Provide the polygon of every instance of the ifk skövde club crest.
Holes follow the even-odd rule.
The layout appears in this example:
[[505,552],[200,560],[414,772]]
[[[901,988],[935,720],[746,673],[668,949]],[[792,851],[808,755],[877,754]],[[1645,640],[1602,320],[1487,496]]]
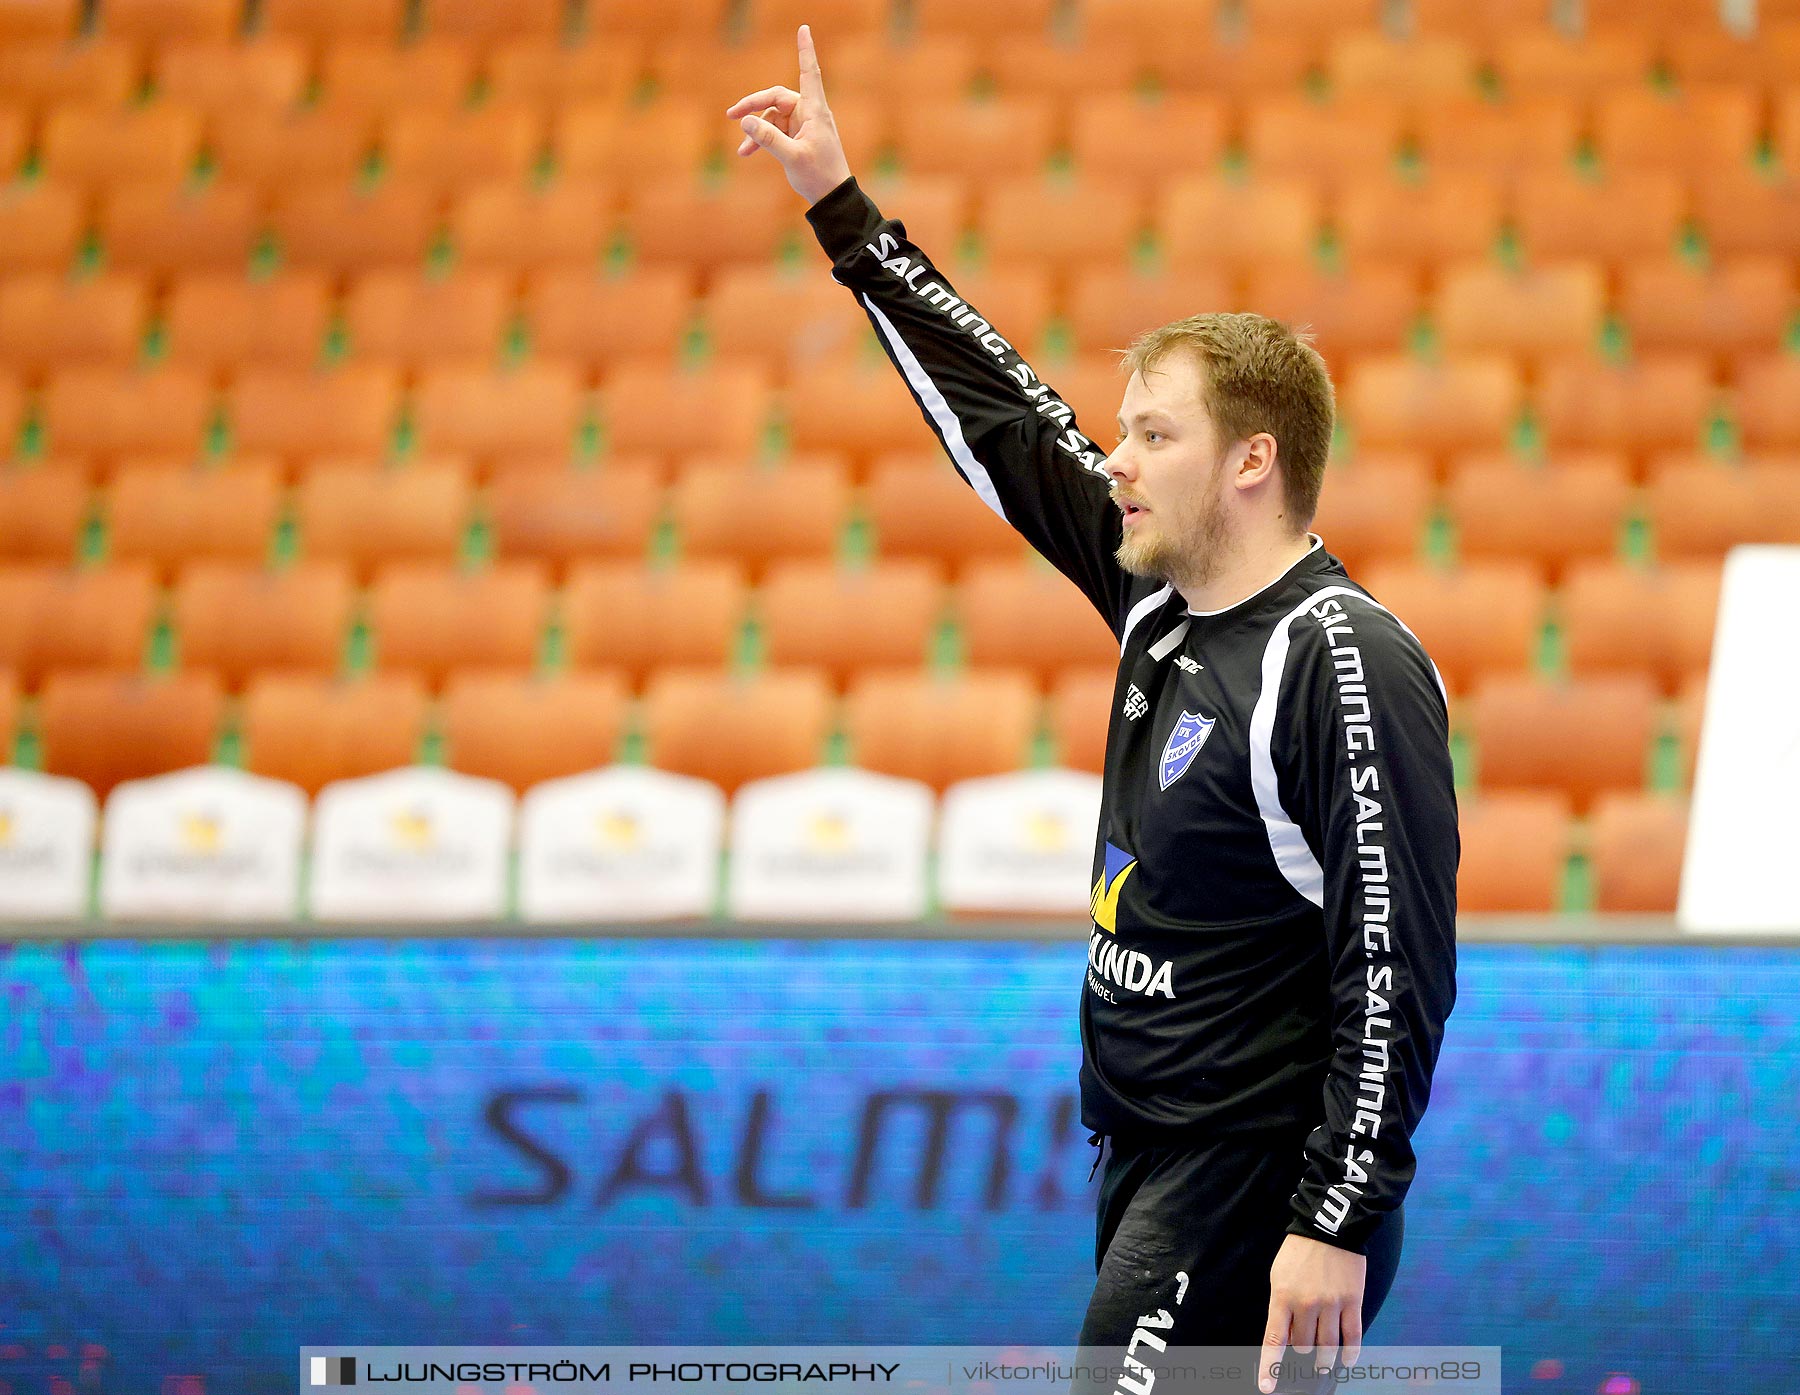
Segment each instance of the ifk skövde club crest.
[[1206,718],[1199,714],[1183,711],[1171,731],[1161,757],[1159,772],[1160,788],[1165,791],[1185,773],[1205,743],[1216,723],[1216,719]]

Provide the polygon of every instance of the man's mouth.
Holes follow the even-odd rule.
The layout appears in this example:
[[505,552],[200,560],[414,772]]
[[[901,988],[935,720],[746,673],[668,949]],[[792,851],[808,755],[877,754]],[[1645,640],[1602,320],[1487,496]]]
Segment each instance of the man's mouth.
[[1121,510],[1124,523],[1130,524],[1149,512],[1146,508],[1122,497],[1117,497],[1115,501]]

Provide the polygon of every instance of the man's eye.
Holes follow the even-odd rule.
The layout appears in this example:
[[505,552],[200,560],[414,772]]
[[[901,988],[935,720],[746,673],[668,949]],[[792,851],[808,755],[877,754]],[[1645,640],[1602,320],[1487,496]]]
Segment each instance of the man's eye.
[[1146,440],[1162,439],[1162,433],[1154,431],[1148,431],[1146,434]]

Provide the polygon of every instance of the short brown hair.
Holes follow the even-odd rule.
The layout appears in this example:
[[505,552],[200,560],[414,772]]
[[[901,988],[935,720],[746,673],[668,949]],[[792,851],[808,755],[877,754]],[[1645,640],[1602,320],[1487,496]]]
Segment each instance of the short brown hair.
[[1298,531],[1310,524],[1316,512],[1334,425],[1335,395],[1326,365],[1307,334],[1256,313],[1206,313],[1179,320],[1141,334],[1124,353],[1122,368],[1126,374],[1153,369],[1171,352],[1190,351],[1201,368],[1205,404],[1224,446],[1265,431],[1276,438],[1286,506]]

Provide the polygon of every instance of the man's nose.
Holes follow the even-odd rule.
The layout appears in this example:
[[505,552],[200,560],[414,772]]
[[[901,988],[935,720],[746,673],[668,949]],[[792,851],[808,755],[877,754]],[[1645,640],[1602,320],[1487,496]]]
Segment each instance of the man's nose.
[[1106,473],[1111,480],[1129,482],[1135,478],[1136,471],[1129,447],[1129,442],[1121,442],[1109,456],[1103,465]]

